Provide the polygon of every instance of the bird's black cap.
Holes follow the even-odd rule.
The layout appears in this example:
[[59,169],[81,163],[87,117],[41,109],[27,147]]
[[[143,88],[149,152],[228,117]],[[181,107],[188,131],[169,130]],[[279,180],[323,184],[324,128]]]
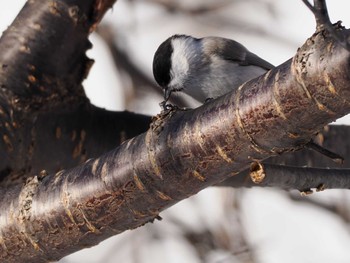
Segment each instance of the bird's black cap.
[[159,85],[163,88],[164,88],[169,84],[170,80],[171,58],[173,52],[173,48],[171,42],[172,38],[174,37],[170,37],[160,45],[155,53],[153,61],[153,74],[155,79]]

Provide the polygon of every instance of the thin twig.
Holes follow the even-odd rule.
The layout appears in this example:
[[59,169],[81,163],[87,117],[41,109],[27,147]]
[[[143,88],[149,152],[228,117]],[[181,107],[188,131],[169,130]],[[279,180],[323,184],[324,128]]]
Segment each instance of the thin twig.
[[339,164],[341,164],[344,162],[344,158],[338,154],[331,151],[323,147],[322,146],[315,143],[311,140],[310,142],[305,145],[305,147],[315,151],[331,159],[335,162]]
[[187,6],[182,4],[177,1],[155,0],[149,0],[149,2],[152,2],[156,4],[161,5],[166,8],[169,12],[180,12],[185,14],[194,15],[201,15],[215,11],[220,10],[230,5],[232,5],[232,1],[227,0],[223,1],[219,1],[215,3],[213,3],[209,5],[203,4],[199,6],[195,7],[191,6]]
[[305,5],[309,8],[311,12],[315,13],[314,7],[312,6],[308,0],[302,0]]
[[305,5],[309,8],[314,15],[316,20],[317,31],[327,30],[340,45],[345,49],[349,51],[350,51],[350,44],[346,36],[343,32],[344,31],[341,30],[345,28],[341,26],[341,21],[336,22],[338,23],[332,24],[331,22],[328,13],[327,5],[326,4],[326,0],[314,0],[314,5],[311,5],[309,1],[307,0],[302,0]]
[[[305,194],[312,193],[312,189],[316,189],[316,191],[321,191],[325,189],[350,189],[350,169],[337,169],[300,167],[266,164],[257,163],[253,166],[251,171],[247,170],[219,184],[218,186],[228,186],[233,187],[242,186],[242,182],[245,182],[245,187],[259,186],[262,187],[276,187],[288,190],[296,189]],[[257,175],[261,175],[258,178]]]

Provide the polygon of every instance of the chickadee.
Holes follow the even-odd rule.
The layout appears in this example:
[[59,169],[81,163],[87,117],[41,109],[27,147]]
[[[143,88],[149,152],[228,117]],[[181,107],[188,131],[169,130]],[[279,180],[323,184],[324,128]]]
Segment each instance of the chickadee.
[[187,35],[174,35],[162,43],[157,50],[154,56],[153,65],[153,73],[156,81],[164,90],[164,102],[160,104],[165,106],[172,92],[182,91],[202,103],[209,98],[216,98],[238,87],[245,82],[261,75],[274,67],[273,65],[247,50],[243,45],[235,41],[226,38],[214,37],[195,38]]

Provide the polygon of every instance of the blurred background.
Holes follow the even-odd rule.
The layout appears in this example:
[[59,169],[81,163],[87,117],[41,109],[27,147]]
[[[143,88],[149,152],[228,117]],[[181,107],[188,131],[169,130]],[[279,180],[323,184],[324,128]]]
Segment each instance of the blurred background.
[[[111,238],[92,248],[83,250],[62,259],[59,263],[134,262],[183,262],[194,263],[259,262],[263,263],[286,262],[307,262],[311,263],[336,262],[350,262],[350,241],[349,228],[350,216],[349,191],[329,190],[301,198],[297,191],[287,192],[276,189],[226,189],[211,187],[161,213],[162,220]],[[162,93],[153,80],[152,71],[152,63],[153,55],[160,43],[175,33],[188,34],[198,37],[213,35],[235,39],[245,45],[249,50],[275,65],[279,65],[294,55],[296,51],[314,31],[315,24],[313,15],[300,0],[191,0],[118,0],[113,9],[109,11],[97,31],[90,38],[94,46],[87,54],[95,59],[95,63],[84,85],[88,96],[95,105],[112,110],[127,110],[150,115],[154,115],[160,112],[159,104],[162,100]],[[0,31],[5,30],[15,17],[25,2],[24,0],[4,1],[0,9]],[[350,20],[348,13],[350,2],[343,0],[328,0],[328,5],[332,23],[341,20],[349,28]],[[344,117],[335,124],[349,124],[349,117]],[[193,101],[180,97],[183,103],[194,106]]]

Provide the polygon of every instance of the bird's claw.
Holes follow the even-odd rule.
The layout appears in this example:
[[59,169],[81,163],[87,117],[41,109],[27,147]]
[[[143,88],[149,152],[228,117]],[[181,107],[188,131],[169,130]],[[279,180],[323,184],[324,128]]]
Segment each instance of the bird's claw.
[[176,110],[178,109],[178,106],[170,104],[167,104],[166,101],[161,101],[163,102],[159,103],[160,107],[161,107],[163,112],[167,111]]

